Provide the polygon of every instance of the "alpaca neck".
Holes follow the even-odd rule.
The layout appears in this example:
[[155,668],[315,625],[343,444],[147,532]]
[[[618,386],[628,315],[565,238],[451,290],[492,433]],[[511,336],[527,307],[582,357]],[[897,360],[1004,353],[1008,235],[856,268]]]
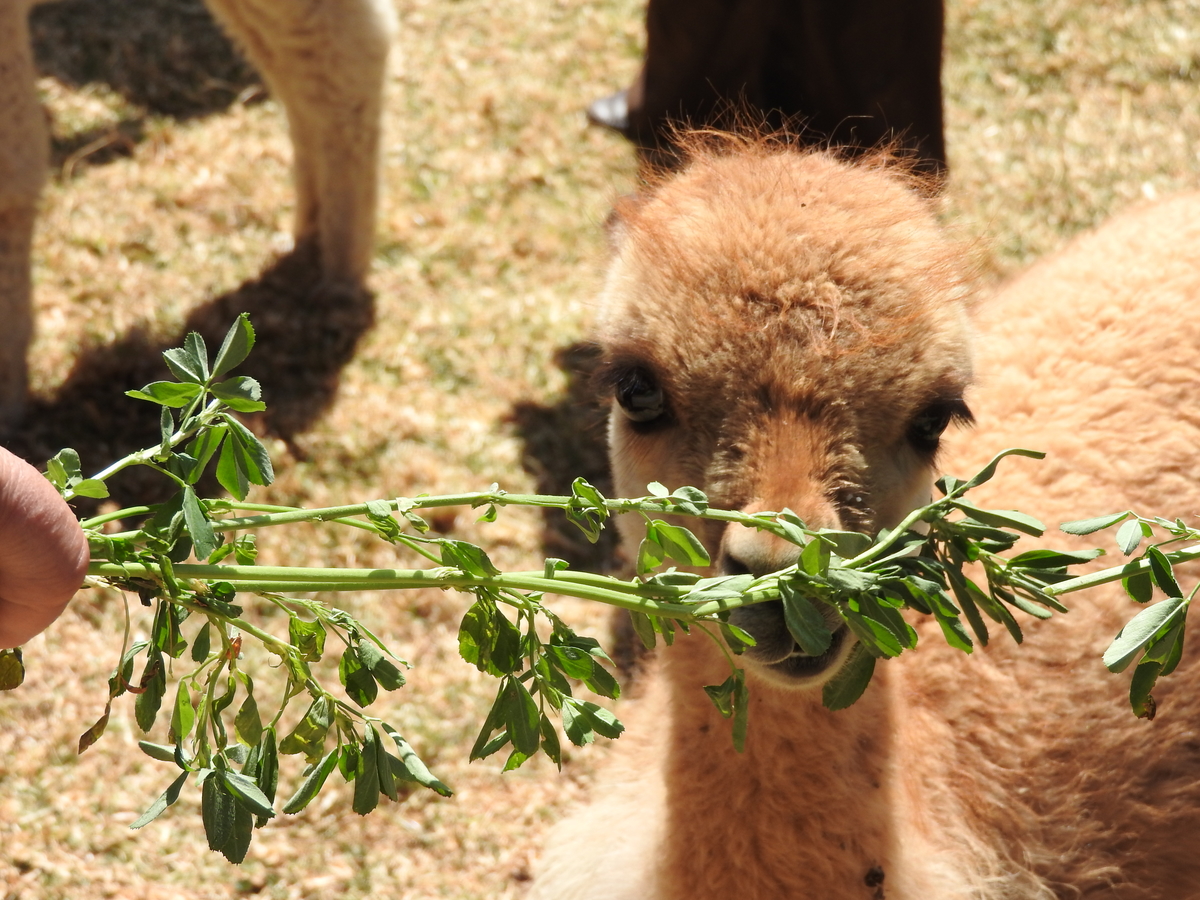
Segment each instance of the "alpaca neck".
[[751,678],[748,734],[744,753],[733,750],[730,723],[722,719],[703,692],[703,685],[720,683],[728,674],[728,666],[719,650],[703,635],[679,641],[665,656],[665,674],[671,689],[672,722],[666,770],[668,823],[663,863],[671,899],[734,898],[745,900],[786,897],[840,898],[884,896],[879,887],[893,859],[893,838],[889,815],[891,732],[886,673],[879,670],[866,694],[851,708],[833,713],[822,706],[820,691],[786,691]]

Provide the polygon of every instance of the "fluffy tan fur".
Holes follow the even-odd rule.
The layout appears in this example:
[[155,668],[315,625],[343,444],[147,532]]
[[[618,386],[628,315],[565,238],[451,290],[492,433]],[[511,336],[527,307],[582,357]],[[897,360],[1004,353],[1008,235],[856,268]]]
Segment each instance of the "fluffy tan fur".
[[[395,28],[395,12],[389,0],[319,0],[301,3],[288,0],[206,0],[217,18],[245,51],[285,107],[294,146],[294,168],[297,193],[296,241],[317,248],[326,283],[359,287],[366,273],[372,250],[376,198],[382,93],[387,55]],[[48,144],[44,119],[35,94],[35,76],[28,34],[28,11],[38,0],[4,0],[0,5],[0,139],[0,317],[6,324],[0,335],[0,429],[18,417],[26,390],[26,352],[32,332],[30,307],[29,250],[36,206],[48,165]]]
[[[1026,510],[1050,524],[1125,509],[1191,520],[1200,509],[1200,379],[1193,360],[1200,336],[1200,194],[1119,219],[1013,282],[982,309],[973,386],[968,298],[954,248],[941,237],[927,206],[881,164],[851,167],[824,156],[776,152],[767,142],[726,151],[698,148],[690,169],[621,209],[600,334],[616,384],[631,366],[652,372],[664,390],[669,416],[653,428],[632,422],[613,404],[611,439],[617,490],[637,495],[650,480],[702,486],[717,505],[748,509],[790,507],[816,524],[874,528],[893,522],[929,494],[936,467],[965,476],[1008,445],[1048,450],[1045,463],[1011,462],[977,497],[985,505]],[[988,648],[965,658],[924,622],[918,651],[881,664],[865,696],[847,711],[829,712],[812,686],[785,687],[762,666],[750,665],[750,727],[745,754],[734,753],[728,728],[700,690],[728,674],[721,653],[705,638],[684,639],[659,657],[655,684],[628,718],[645,743],[617,750],[618,778],[571,821],[548,851],[533,896],[540,898],[835,898],[1172,898],[1200,896],[1200,675],[1195,652],[1156,691],[1160,712],[1153,722],[1134,719],[1124,698],[1129,680],[1103,670],[1102,649],[1137,608],[1116,588],[1076,597],[1071,614],[1043,623],[1024,618],[1026,645],[1017,648],[998,627]],[[913,444],[911,427],[923,404],[964,390],[979,426],[947,434],[939,460]],[[762,571],[786,561],[789,551],[765,539],[706,526],[701,535],[721,567]],[[1048,543],[1088,545],[1052,531]]]

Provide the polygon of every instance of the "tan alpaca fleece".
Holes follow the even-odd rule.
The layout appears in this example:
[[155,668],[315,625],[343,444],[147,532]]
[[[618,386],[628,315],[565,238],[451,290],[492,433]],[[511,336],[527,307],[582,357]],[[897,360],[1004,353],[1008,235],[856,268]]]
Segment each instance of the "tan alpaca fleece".
[[[873,528],[893,522],[926,497],[937,469],[965,476],[1008,445],[1046,450],[1046,462],[1012,461],[975,498],[984,505],[1028,511],[1050,524],[1128,508],[1193,521],[1200,508],[1200,380],[1194,359],[1200,343],[1200,194],[1127,215],[1034,268],[983,304],[974,327],[957,257],[905,180],[878,163],[852,168],[824,156],[781,153],[768,142],[699,144],[690,169],[621,208],[600,331],[615,392],[632,369],[652,373],[669,414],[650,428],[631,421],[615,402],[610,438],[618,492],[638,495],[649,480],[699,485],[720,505],[750,510],[788,506],[821,524]],[[1161,713],[1153,723],[1133,718],[1125,698],[1129,675],[1113,676],[1099,662],[1105,646],[1137,609],[1117,587],[1071,598],[1072,613],[1042,623],[1020,615],[1027,642],[1017,648],[998,625],[988,648],[965,658],[924,622],[917,651],[880,664],[865,696],[847,711],[823,709],[819,690],[784,688],[750,665],[750,727],[745,754],[734,753],[728,728],[700,689],[728,674],[721,654],[704,639],[681,640],[658,658],[656,681],[645,698],[622,710],[637,740],[617,751],[611,783],[598,785],[596,803],[570,818],[548,851],[534,898],[813,898],[1170,898],[1200,896],[1200,666],[1195,651],[1155,691]],[[912,442],[923,408],[964,391],[978,427],[948,431],[937,459]],[[720,565],[747,560],[752,571],[784,562],[782,549],[706,526],[699,532]],[[1091,546],[1052,531],[1045,544]]]

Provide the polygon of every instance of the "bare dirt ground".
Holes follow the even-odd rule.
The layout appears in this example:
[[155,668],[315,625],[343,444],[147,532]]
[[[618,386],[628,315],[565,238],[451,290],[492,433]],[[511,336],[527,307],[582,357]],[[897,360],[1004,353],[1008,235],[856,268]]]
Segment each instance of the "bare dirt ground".
[[[388,93],[380,234],[368,301],[309,296],[307,262],[290,256],[289,146],[281,113],[193,0],[65,0],[35,13],[41,91],[54,125],[54,179],[46,194],[36,249],[37,338],[33,353],[34,412],[15,449],[36,460],[70,444],[90,470],[155,439],[156,418],[119,394],[157,376],[160,352],[192,328],[217,337],[237,311],[249,308],[262,338],[250,369],[263,383],[271,411],[251,424],[264,435],[280,476],[261,502],[315,506],[382,497],[486,488],[560,490],[575,474],[603,480],[603,432],[577,373],[605,253],[601,224],[613,199],[636,184],[632,152],[619,138],[585,126],[582,107],[628,81],[639,63],[642,7],[631,0],[397,1],[401,25]],[[80,758],[77,737],[99,716],[120,644],[120,598],[83,593],[56,627],[27,646],[28,682],[0,700],[0,895],[9,898],[520,897],[545,833],[569,803],[584,796],[604,750],[572,751],[561,773],[539,762],[501,776],[498,762],[465,763],[494,688],[457,657],[456,631],[465,596],[433,593],[339,598],[416,665],[407,688],[379,703],[457,793],[447,801],[422,791],[360,819],[345,788],[331,790],[302,815],[281,817],[257,833],[246,864],[235,868],[207,849],[193,792],[142,832],[127,827],[167,784],[171,770],[141,754],[128,696],[118,701],[105,738]],[[995,281],[1128,204],[1200,185],[1200,1],[949,0],[945,74],[951,178],[944,209],[948,226],[975,246],[984,281]],[[509,511],[495,525],[478,525],[469,513],[443,516],[437,526],[484,545],[501,567],[532,568],[550,554],[602,569],[611,558],[530,512]],[[263,557],[281,564],[398,565],[394,549],[313,528],[263,537]],[[122,503],[152,498],[154,483],[134,478],[116,485]],[[607,614],[578,604],[567,609],[581,626],[602,632]]]

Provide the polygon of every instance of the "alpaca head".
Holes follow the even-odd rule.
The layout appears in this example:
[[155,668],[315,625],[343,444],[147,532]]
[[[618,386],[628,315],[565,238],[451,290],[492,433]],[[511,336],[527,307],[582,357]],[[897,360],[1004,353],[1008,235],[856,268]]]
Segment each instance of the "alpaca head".
[[[616,246],[604,293],[600,337],[606,355],[601,377],[612,398],[610,447],[617,494],[640,496],[650,481],[704,489],[713,506],[752,512],[790,508],[811,527],[872,531],[894,524],[929,497],[939,436],[951,421],[970,419],[962,396],[970,377],[969,335],[958,250],[940,234],[930,209],[903,175],[881,160],[851,166],[829,157],[740,141],[737,154],[698,144],[684,173],[617,207],[614,228]],[[778,607],[768,604],[739,611],[734,621],[758,640],[745,657],[760,676],[797,688],[822,684],[844,662],[854,640],[840,627],[827,654],[809,658],[794,644]],[[764,574],[794,563],[799,549],[767,534],[712,522],[687,522],[707,546],[719,572]],[[636,547],[636,522],[625,537]]]

